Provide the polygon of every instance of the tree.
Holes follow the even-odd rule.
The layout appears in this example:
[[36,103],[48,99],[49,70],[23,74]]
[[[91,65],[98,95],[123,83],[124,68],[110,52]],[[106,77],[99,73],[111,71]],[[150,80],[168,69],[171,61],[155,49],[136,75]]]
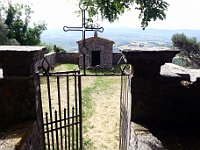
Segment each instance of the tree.
[[0,45],[19,45],[19,43],[14,39],[8,39],[7,35],[8,37],[8,34],[9,30],[8,30],[6,25],[4,24],[5,23],[0,20]]
[[[195,37],[190,37],[192,38],[187,37],[186,35],[182,33],[183,34],[174,34],[171,39],[174,47],[178,47],[180,50],[180,57],[186,61],[187,61],[188,64],[191,65],[190,67],[198,66],[196,67],[200,68],[200,41],[199,43]],[[191,62],[191,63],[188,62],[192,61]],[[187,59],[184,59],[185,58]]]
[[8,37],[8,34],[9,31],[3,20],[2,17],[1,13],[3,9],[1,0],[0,2],[0,45],[18,45],[18,42],[16,40],[12,39],[8,39],[7,35]]
[[7,43],[8,39],[7,37],[8,31],[6,28],[6,26],[1,20],[0,22],[0,45],[5,45]]
[[108,19],[109,22],[112,22],[117,19],[121,15],[126,11],[124,10],[130,10],[134,3],[137,6],[134,8],[140,11],[139,18],[139,19],[143,19],[141,21],[141,26],[144,30],[147,27],[149,22],[153,20],[158,20],[156,19],[164,20],[166,17],[165,11],[166,11],[169,5],[168,3],[162,0],[80,0],[80,3],[87,4],[88,6],[88,10],[90,18],[100,12],[102,20],[103,19]]
[[30,21],[31,15],[33,12],[31,9],[30,5],[20,4],[12,4],[10,1],[8,4],[8,7],[4,7],[3,11],[2,15],[3,13],[2,21],[3,19],[6,26],[7,26],[8,30],[7,38],[10,39],[16,39],[17,42],[21,44],[19,45],[36,45],[40,44],[40,36],[42,32],[46,29],[46,26],[44,22],[38,23],[39,24],[34,24],[33,27],[30,27],[29,23]]

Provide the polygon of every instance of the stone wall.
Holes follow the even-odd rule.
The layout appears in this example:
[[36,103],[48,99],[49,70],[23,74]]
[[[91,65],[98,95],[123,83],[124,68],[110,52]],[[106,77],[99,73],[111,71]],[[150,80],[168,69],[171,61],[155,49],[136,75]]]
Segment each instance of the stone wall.
[[113,62],[112,60],[113,64],[114,65],[121,64],[125,63],[123,58],[121,57],[124,56],[120,53],[113,53]]
[[26,122],[22,124],[15,125],[15,127],[11,128],[5,132],[1,132],[0,143],[0,149],[3,150],[42,150],[41,145],[43,144],[39,137],[40,135],[37,124],[37,122],[35,122],[29,121],[31,122]]
[[[34,88],[35,90],[33,78],[29,77],[15,77],[15,79],[11,78],[7,78],[5,77],[4,79],[0,80],[0,86],[1,84],[0,93],[1,103],[0,107],[0,111],[1,125],[0,123],[1,128],[4,128],[9,126],[13,124],[14,123],[19,123],[25,120],[32,120],[36,119],[36,114],[34,106],[35,106],[35,98],[33,97],[35,93]],[[20,89],[19,87],[20,84]]]
[[139,124],[137,124],[133,122],[131,124],[131,132],[132,130],[130,137],[130,144],[128,148],[128,150],[166,150],[163,145],[161,141],[157,138],[146,128]]
[[39,130],[37,122],[32,122],[27,128],[27,129],[24,134],[25,134],[21,143],[21,145],[18,145],[18,149],[21,150],[41,150],[39,149],[43,150],[42,149],[41,145],[45,144],[43,143],[44,142],[39,139],[41,138],[37,138],[41,136],[41,133],[39,132],[40,128]]
[[[25,46],[0,46],[0,66],[3,70],[3,78],[0,79],[0,119],[0,130],[1,134],[0,141],[2,141],[8,145],[0,144],[1,148],[0,149],[7,149],[10,147],[14,149],[18,146],[18,149],[20,150],[27,141],[29,148],[24,149],[43,149],[42,125],[41,106],[40,101],[38,76],[37,77],[35,73],[38,67],[38,62],[44,57],[45,47]],[[9,141],[9,139],[13,139],[15,141]]]
[[[157,144],[156,141],[160,142],[149,133],[152,132],[154,136],[161,138],[165,143],[165,147],[167,144],[167,150],[170,146],[179,147],[184,147],[185,142],[189,143],[186,149],[196,147],[192,142],[187,142],[188,137],[192,138],[196,140],[194,131],[190,129],[197,129],[200,124],[198,120],[200,117],[200,70],[187,69],[167,62],[171,62],[172,59],[178,51],[165,49],[157,50],[149,49],[137,50],[126,50],[122,52],[125,56],[127,60],[133,67],[133,77],[131,80],[132,105],[131,116],[131,121],[140,125],[144,129],[139,129],[131,128],[132,135],[130,147],[139,149],[137,144],[147,143],[147,146],[153,149],[162,149],[162,143]],[[140,134],[135,134],[137,130]],[[191,134],[188,134],[189,130]]]
[[[77,53],[58,53],[52,52],[54,53],[49,53],[45,55],[46,58],[51,65],[51,66],[55,66],[57,64],[68,64],[66,63],[75,64],[79,64],[79,54]],[[125,63],[123,59],[122,58],[122,54],[120,53],[113,53],[112,59],[113,65],[117,65],[118,63],[123,64],[121,63]],[[37,70],[39,65],[40,67],[42,63],[42,60],[41,60],[37,62],[36,65],[35,69]],[[46,64],[45,65],[46,67]]]
[[58,63],[65,63],[78,64],[79,58],[79,54],[77,53],[57,53],[57,58],[56,58]]
[[156,127],[169,128],[184,127],[197,125],[196,121],[200,116],[200,84],[198,81],[191,83],[190,80],[185,77],[177,76],[169,76],[163,75],[155,79],[147,80],[135,78],[132,81],[133,93],[134,91],[132,110],[132,121],[140,123],[149,127],[155,128]]

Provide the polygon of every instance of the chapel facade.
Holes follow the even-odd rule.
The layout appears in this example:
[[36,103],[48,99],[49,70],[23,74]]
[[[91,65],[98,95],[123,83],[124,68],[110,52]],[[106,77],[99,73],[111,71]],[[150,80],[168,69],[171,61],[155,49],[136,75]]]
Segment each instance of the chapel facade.
[[93,37],[92,37],[85,39],[85,48],[83,44],[84,43],[83,40],[77,41],[78,45],[79,55],[79,67],[82,68],[83,68],[83,55],[81,51],[82,51],[86,54],[85,57],[85,68],[93,68],[97,66],[104,69],[111,69],[113,65],[113,46],[114,42],[111,40],[107,40],[109,39],[102,38],[97,35],[97,32],[95,32]]

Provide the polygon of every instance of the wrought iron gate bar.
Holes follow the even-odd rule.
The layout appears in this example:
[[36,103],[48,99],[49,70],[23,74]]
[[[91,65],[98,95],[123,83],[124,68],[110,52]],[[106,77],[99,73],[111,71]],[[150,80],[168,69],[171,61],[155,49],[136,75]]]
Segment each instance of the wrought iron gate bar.
[[[72,123],[72,124],[60,127],[55,128],[52,130],[44,131],[44,133],[47,133],[52,131],[56,131],[60,129],[64,129],[64,128],[72,126],[73,128],[75,124],[76,125],[77,125],[81,122],[75,122],[77,123]],[[59,121],[55,121],[54,124],[58,122]]]
[[[67,133],[67,128],[64,128],[65,136],[65,146],[67,149],[67,135],[66,137]],[[66,108],[64,108],[64,118],[66,118]],[[65,121],[68,119],[65,119],[64,122],[64,126],[67,126],[67,122]]]
[[[48,120],[48,113],[47,112],[45,113],[46,117],[46,130],[47,128],[46,132],[44,128],[44,133],[48,133],[49,133]],[[47,140],[48,150],[50,150],[50,139],[49,134],[47,134]],[[44,139],[45,141],[45,136]],[[44,125],[45,127],[45,124]]]
[[[46,73],[47,69],[44,74],[40,74],[39,78],[44,77],[46,81],[47,94],[48,106],[48,110],[45,114],[43,125],[44,129],[43,129],[45,144],[46,142],[46,149],[52,150],[53,149],[59,149],[63,150],[65,149],[69,150],[74,149],[78,149],[82,150],[82,114],[82,110],[81,82],[80,71],[75,71],[55,73],[47,72]],[[63,98],[62,92],[65,92],[60,88],[64,83],[66,86],[66,94]],[[53,81],[55,85],[51,86],[51,81]],[[56,92],[53,97],[52,91]],[[73,94],[70,90],[74,90]],[[63,103],[65,99],[65,105]],[[56,107],[54,106],[56,101]]]
[[[77,87],[76,89],[77,83],[77,76],[75,76],[74,81],[75,91],[74,89],[75,94],[74,92],[75,98],[75,117],[77,123],[78,121],[78,105],[77,92]],[[76,143],[78,143],[78,124],[76,124]],[[78,150],[78,144],[76,144],[76,149]]]
[[[48,74],[48,72],[45,72],[45,76],[46,74],[47,76],[46,80],[47,78],[47,83],[48,95],[49,104],[50,118],[51,126],[51,130],[53,130],[53,125],[52,120],[53,122],[52,109],[51,99],[50,88],[51,90],[50,85],[50,80]],[[51,131],[52,142],[52,146],[54,150],[54,135],[53,131]]]
[[[59,141],[58,133],[58,129],[57,116],[57,111],[54,112],[55,116],[55,124],[56,138],[56,144],[57,150],[59,150],[59,144],[58,139]],[[62,138],[61,137],[61,139],[62,139]]]
[[[57,120],[58,122],[63,121],[65,121],[67,119],[72,119],[74,117],[70,117],[68,118],[64,118],[60,120],[59,119]],[[51,123],[44,123],[44,125],[51,125]],[[80,117],[80,115],[76,115],[78,116],[73,116],[76,117]],[[52,123],[55,123],[57,121],[52,121]],[[78,120],[77,123],[80,123]],[[47,114],[48,116],[48,113]],[[76,123],[75,122],[75,124],[76,124]],[[67,124],[67,126],[68,126],[68,125]],[[63,125],[63,127],[64,127],[64,126]]]
[[[67,106],[70,106],[69,91],[69,76],[67,76],[66,78],[66,82],[67,86],[66,84],[67,92]],[[68,146],[70,150],[70,128],[68,128]],[[69,114],[70,116],[70,111],[71,110],[67,109],[67,118],[69,118],[70,117]],[[68,122],[68,126],[70,124],[70,120],[68,119],[67,120]]]
[[[61,102],[60,89],[60,78],[61,77],[57,76],[57,85],[58,99],[59,113],[59,117],[60,127],[62,127],[62,123],[61,118],[62,120],[61,111]],[[60,137],[61,149],[63,149],[63,145],[62,138],[61,139]],[[60,136],[62,137],[62,130],[60,130]],[[58,120],[57,117],[56,119]],[[56,112],[57,114],[57,111]]]

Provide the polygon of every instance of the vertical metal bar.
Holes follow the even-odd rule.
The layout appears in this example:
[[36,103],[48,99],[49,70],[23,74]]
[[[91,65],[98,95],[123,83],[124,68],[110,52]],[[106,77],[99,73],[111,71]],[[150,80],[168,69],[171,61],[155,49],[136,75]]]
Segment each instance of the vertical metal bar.
[[75,87],[75,110],[76,124],[76,149],[78,150],[78,106],[77,93],[77,75],[76,73],[74,78],[75,80],[74,86],[75,84],[74,89]]
[[[50,150],[50,142],[49,133],[48,120],[48,113],[46,111],[46,130],[47,138],[47,142],[48,150]],[[46,148],[45,147],[45,149],[46,149]]]
[[80,119],[79,117],[80,127],[80,136],[79,134],[80,138],[80,149],[82,150],[83,149],[82,140],[82,96],[81,81],[81,77],[79,74],[78,78],[78,82],[79,94],[79,115]]
[[83,63],[84,75],[86,75],[86,70],[85,57],[85,53],[83,53]]
[[52,114],[52,107],[51,100],[50,87],[50,82],[49,75],[47,75],[47,85],[48,93],[49,105],[50,119],[51,129],[52,143],[52,147],[54,150],[54,137],[53,128],[53,124],[52,121],[53,123]]
[[63,149],[63,145],[62,134],[62,119],[61,121],[62,117],[61,108],[61,103],[60,90],[60,78],[61,77],[57,76],[57,84],[58,98],[59,114],[60,129],[60,141],[61,149]]
[[74,125],[75,127],[74,122],[74,106],[72,109],[72,150],[74,150]]
[[58,122],[57,115],[57,111],[55,111],[55,124],[56,138],[56,144],[57,150],[59,150],[59,145],[58,132]]
[[40,76],[38,71],[36,74],[36,79],[38,82],[38,89],[39,87],[38,92],[39,99],[38,103],[40,104],[38,104],[40,111],[41,115],[40,113],[41,117],[39,117],[41,120],[42,131],[43,143],[43,149],[45,149],[45,135],[44,130],[45,132],[44,125],[44,120],[42,119],[44,119],[43,115],[42,102],[41,91]]
[[67,132],[66,125],[67,127],[66,118],[66,108],[64,108],[64,125],[65,129],[64,127],[65,135],[65,149],[67,149]]
[[[86,65],[85,62],[86,64],[85,59],[86,56],[84,52],[83,57],[83,62],[84,68],[83,66],[84,71],[84,75],[86,75]],[[83,16],[82,14],[83,18],[83,26],[85,30],[85,26],[86,25],[85,20],[85,8],[83,11]],[[86,30],[81,31],[83,32],[83,37],[82,35],[83,39],[83,43],[86,49],[86,44],[85,35],[85,31]]]
[[67,76],[67,83],[66,81],[67,85],[67,111],[68,125],[68,146],[70,150],[70,104],[69,100],[70,102],[69,98],[70,100],[69,95],[69,76]]

